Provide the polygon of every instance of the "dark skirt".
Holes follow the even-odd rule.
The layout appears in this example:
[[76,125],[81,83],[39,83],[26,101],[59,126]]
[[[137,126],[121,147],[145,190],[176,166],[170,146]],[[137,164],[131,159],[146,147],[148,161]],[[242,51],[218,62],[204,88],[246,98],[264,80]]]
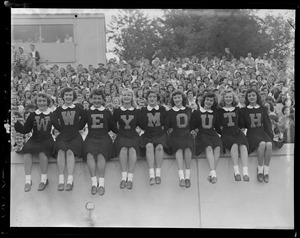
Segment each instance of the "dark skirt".
[[175,154],[177,150],[181,149],[183,150],[187,148],[190,148],[193,153],[195,146],[194,142],[195,143],[193,136],[190,134],[183,136],[170,136],[168,141],[168,145],[167,147],[169,148],[168,151],[171,155]]
[[78,133],[79,134],[72,139],[70,140],[65,140],[64,138],[60,138],[58,134],[58,137],[56,138],[55,145],[55,153],[57,156],[57,152],[60,150],[66,151],[69,150],[70,150],[75,154],[73,155],[81,158],[82,156],[83,143],[83,139],[81,135]]
[[161,144],[163,147],[167,147],[167,139],[166,134],[161,135],[163,136],[157,137],[149,137],[144,134],[141,137],[141,142],[140,146],[143,147],[145,147],[148,143],[152,143],[154,145],[154,149],[157,145]]
[[249,150],[248,152],[249,154],[255,151],[258,147],[260,143],[260,142],[264,141],[265,142],[271,142],[273,143],[272,139],[269,136],[263,129],[264,128],[257,128],[255,129],[248,129],[247,132],[246,138],[248,139],[249,145]]
[[242,131],[237,132],[239,133],[233,134],[223,134],[222,133],[221,138],[223,142],[224,147],[230,151],[233,144],[242,145],[246,145],[247,149],[248,150],[249,150],[249,146],[248,141],[245,135]]
[[138,136],[131,138],[126,138],[119,135],[118,134],[113,144],[114,150],[114,152],[116,156],[119,156],[120,150],[124,147],[129,149],[129,148],[133,147],[136,151],[137,157],[140,153],[140,136]]
[[28,154],[26,153],[33,154],[37,154],[41,152],[45,153],[48,156],[52,156],[54,151],[54,141],[52,137],[46,140],[42,141],[40,141],[32,140],[31,138],[26,142],[21,151],[18,152],[21,154]]
[[95,157],[97,157],[98,154],[102,154],[106,160],[108,160],[112,158],[114,156],[113,151],[113,146],[111,137],[108,135],[107,135],[100,138],[96,138],[98,139],[92,138],[87,136],[84,142],[83,143],[83,160],[86,160],[87,158],[87,154],[89,153],[93,155]]
[[208,146],[211,146],[213,150],[214,149],[219,146],[221,150],[222,148],[222,139],[216,134],[217,135],[212,135],[198,134],[195,140],[195,155],[197,156],[201,154]]

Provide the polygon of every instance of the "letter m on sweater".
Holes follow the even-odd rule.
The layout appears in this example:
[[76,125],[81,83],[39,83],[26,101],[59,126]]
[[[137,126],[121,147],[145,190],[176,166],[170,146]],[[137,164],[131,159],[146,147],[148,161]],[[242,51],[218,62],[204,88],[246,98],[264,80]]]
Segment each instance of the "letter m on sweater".
[[65,125],[74,125],[74,123],[75,111],[64,111],[60,114],[62,114],[63,120]]

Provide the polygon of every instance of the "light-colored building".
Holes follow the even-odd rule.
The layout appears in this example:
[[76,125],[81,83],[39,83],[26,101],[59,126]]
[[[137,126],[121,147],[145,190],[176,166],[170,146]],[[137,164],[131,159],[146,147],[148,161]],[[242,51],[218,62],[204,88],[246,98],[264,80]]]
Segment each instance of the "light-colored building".
[[39,51],[41,57],[40,62],[43,63],[47,60],[52,65],[56,64],[64,68],[68,63],[75,67],[80,64],[87,68],[90,64],[97,68],[99,63],[106,63],[106,46],[105,23],[105,15],[102,13],[77,13],[73,14],[69,13],[65,14],[44,13],[40,14],[36,13],[29,14],[15,13],[12,12],[11,26],[12,32],[12,42],[16,47],[23,46],[26,52],[31,52],[30,48],[30,44],[34,44],[37,51]]

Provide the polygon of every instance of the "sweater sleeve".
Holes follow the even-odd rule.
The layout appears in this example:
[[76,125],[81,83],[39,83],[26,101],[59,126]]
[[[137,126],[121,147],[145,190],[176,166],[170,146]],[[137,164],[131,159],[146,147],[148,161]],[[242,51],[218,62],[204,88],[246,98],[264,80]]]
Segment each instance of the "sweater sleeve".
[[27,119],[25,123],[24,124],[23,126],[19,121],[16,122],[14,126],[16,131],[23,134],[27,134],[27,133],[31,132],[32,129],[34,124],[34,113],[30,113],[30,114]]

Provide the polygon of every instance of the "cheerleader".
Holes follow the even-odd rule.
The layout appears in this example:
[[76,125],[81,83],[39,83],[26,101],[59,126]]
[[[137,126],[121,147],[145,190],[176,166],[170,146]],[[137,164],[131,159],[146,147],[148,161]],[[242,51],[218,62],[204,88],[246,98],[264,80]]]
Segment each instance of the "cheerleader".
[[[188,188],[191,186],[190,175],[190,169],[193,147],[194,149],[194,140],[190,132],[190,124],[189,124],[192,112],[191,108],[186,107],[187,103],[187,99],[183,93],[179,91],[176,91],[171,94],[171,104],[172,108],[167,112],[166,117],[165,130],[170,132],[169,142],[170,148],[173,155],[175,152],[175,156],[177,163],[178,167],[179,179],[179,186]],[[184,165],[183,161],[185,160],[185,177],[183,169]]]
[[[141,137],[141,147],[146,149],[146,157],[149,168],[150,181],[150,185],[153,185],[154,183],[159,184],[161,183],[161,168],[163,160],[163,155],[164,149],[167,145],[166,135],[163,130],[166,113],[166,109],[162,106],[157,105],[160,98],[158,93],[152,90],[148,90],[146,94],[146,99],[149,106],[141,108],[141,128],[144,132]],[[156,168],[154,172],[154,163],[156,163]]]
[[[52,120],[52,114],[48,106],[50,105],[50,98],[46,94],[42,93],[38,93],[35,102],[38,108],[36,111],[30,113],[25,123],[23,121],[25,119],[18,121],[15,122],[15,130],[23,134],[26,134],[32,131],[33,132],[31,138],[27,141],[22,149],[19,153],[24,155],[25,181],[25,192],[30,191],[32,183],[31,177],[32,163],[32,158],[34,154],[38,155],[40,165],[41,173],[41,181],[38,187],[38,191],[44,190],[48,184],[47,174],[48,164],[48,156],[52,156],[54,141],[51,134]],[[24,123],[23,125],[20,121]]]
[[73,176],[75,165],[75,156],[82,157],[82,149],[83,139],[79,132],[79,121],[84,111],[80,105],[72,103],[76,100],[77,95],[75,91],[71,88],[66,88],[62,89],[61,94],[61,98],[63,98],[64,102],[62,106],[57,108],[54,112],[54,118],[53,123],[55,128],[60,132],[56,139],[54,146],[55,146],[55,152],[57,155],[57,161],[59,177],[58,191],[62,191],[66,188],[64,186],[65,182],[64,177],[65,164],[67,164],[67,168],[68,176],[67,180],[66,191],[71,191],[73,188]]
[[140,144],[140,137],[136,129],[139,124],[139,115],[140,113],[138,109],[134,98],[134,91],[128,88],[123,88],[121,95],[121,107],[114,109],[113,116],[114,121],[116,124],[118,129],[116,138],[113,144],[115,152],[119,156],[122,173],[122,177],[120,185],[120,188],[123,189],[127,186],[127,189],[132,189],[133,185],[133,174],[135,166],[140,150],[139,146]]
[[240,110],[238,106],[238,99],[232,90],[226,90],[220,94],[220,99],[218,113],[217,127],[216,128],[221,137],[223,144],[230,152],[233,163],[234,175],[235,181],[241,181],[241,176],[239,171],[238,160],[238,155],[240,150],[240,152],[243,168],[243,180],[249,182],[248,167],[248,142],[246,137],[244,133],[240,129],[238,124],[240,115]]
[[207,180],[213,184],[217,183],[217,178],[216,169],[218,161],[220,156],[220,152],[222,145],[222,141],[215,129],[216,125],[217,117],[216,107],[217,103],[214,93],[208,92],[203,97],[200,104],[199,110],[193,111],[191,122],[191,130],[199,130],[195,139],[195,154],[198,156],[205,150],[208,163],[210,169],[210,173]]
[[[108,132],[112,130],[115,131],[115,127],[113,126],[112,115],[110,111],[109,111],[103,106],[104,102],[104,96],[103,92],[99,89],[94,89],[91,93],[90,97],[92,105],[89,110],[84,110],[84,115],[80,121],[80,128],[84,127],[87,122],[88,128],[88,133],[83,144],[83,159],[87,161],[88,168],[91,176],[92,184],[91,192],[94,196],[98,191],[99,195],[104,195],[105,191],[104,180],[105,175],[106,161],[112,157],[113,146],[111,137],[109,136]],[[99,177],[99,188],[98,186],[96,174],[96,168],[98,169]]]
[[241,122],[240,120],[241,127],[247,128],[247,132],[246,136],[248,140],[249,146],[249,153],[251,153],[256,150],[257,150],[258,161],[257,176],[258,181],[268,183],[269,181],[269,167],[270,161],[272,154],[272,143],[273,133],[269,116],[267,112],[267,107],[262,106],[261,97],[259,93],[254,89],[250,89],[246,92],[245,99],[245,103],[246,107],[241,109]]

